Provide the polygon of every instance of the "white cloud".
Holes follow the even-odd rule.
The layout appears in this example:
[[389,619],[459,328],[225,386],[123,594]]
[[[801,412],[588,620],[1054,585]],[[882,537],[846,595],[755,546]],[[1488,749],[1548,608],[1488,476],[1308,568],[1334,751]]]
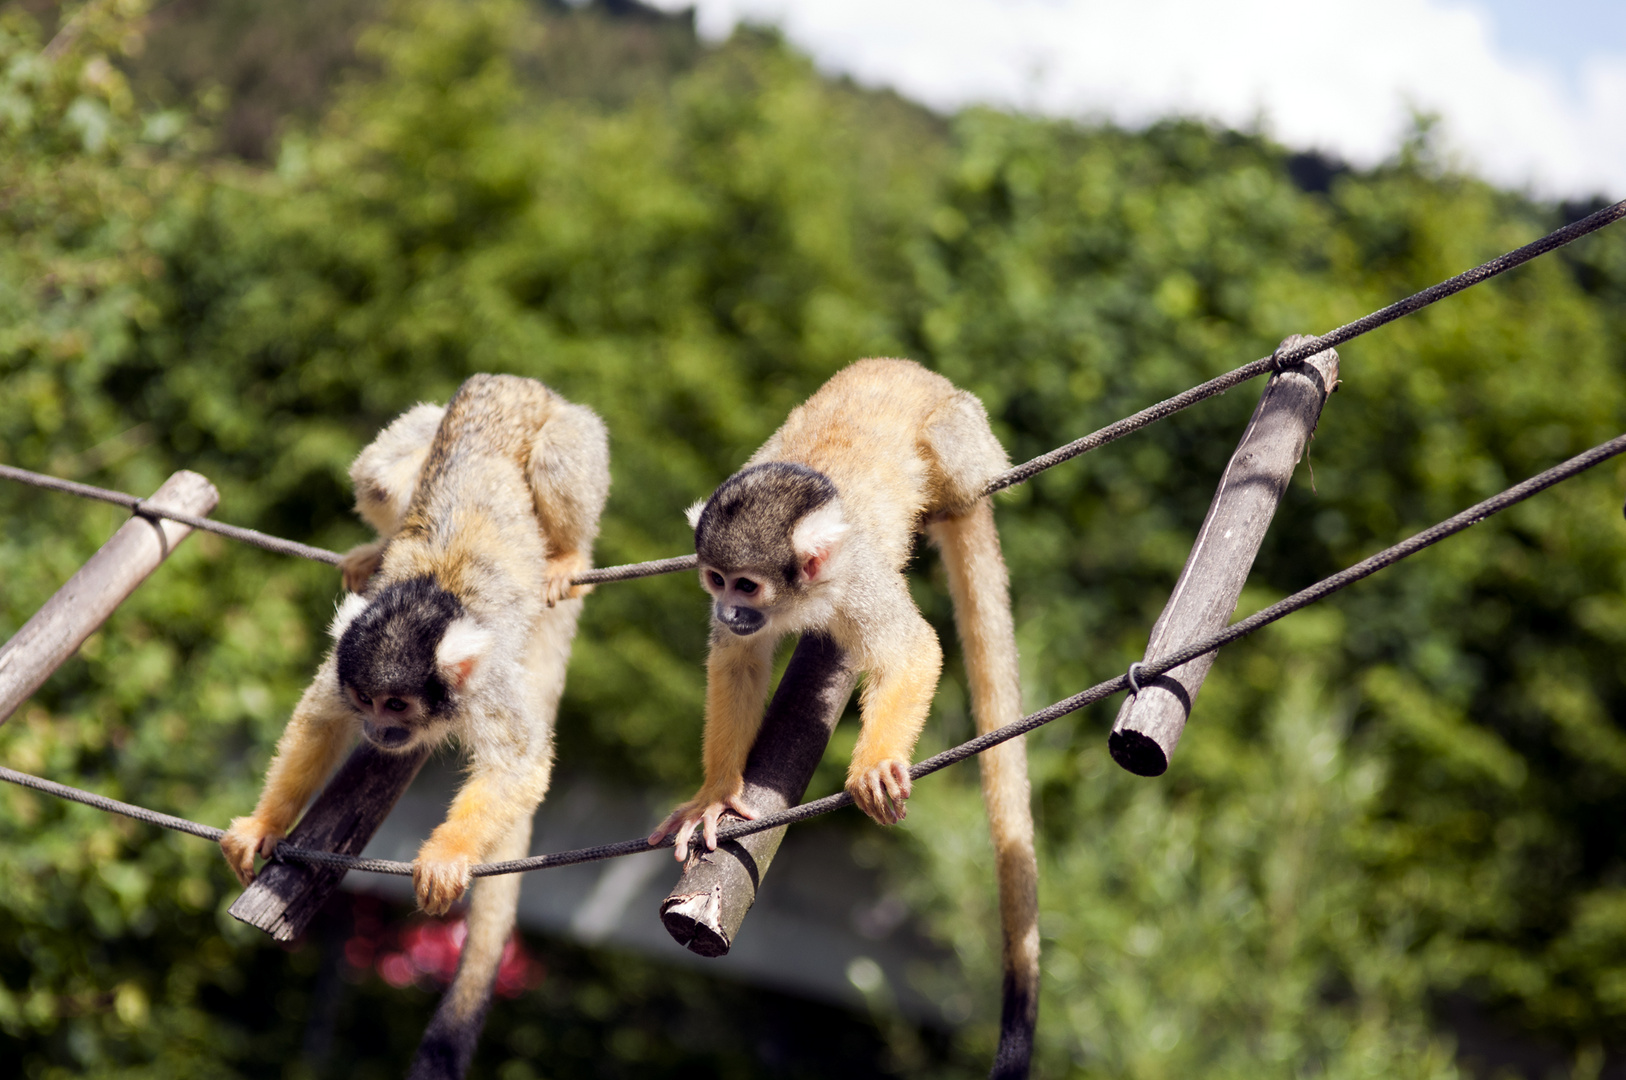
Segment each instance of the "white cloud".
[[1225,0],[1135,0],[657,0],[670,9],[695,3],[701,34],[713,39],[726,36],[740,20],[776,24],[825,71],[892,88],[943,111],[978,102],[1058,116],[1103,117],[1134,126],[1174,113],[1209,117],[1240,128],[1258,124],[1288,146],[1326,151],[1364,166],[1392,156],[1415,108],[1440,114],[1445,141],[1463,165],[1497,182],[1552,195],[1626,195],[1626,49],[1588,57],[1577,80],[1531,59],[1515,59],[1496,46],[1489,16],[1459,0]]

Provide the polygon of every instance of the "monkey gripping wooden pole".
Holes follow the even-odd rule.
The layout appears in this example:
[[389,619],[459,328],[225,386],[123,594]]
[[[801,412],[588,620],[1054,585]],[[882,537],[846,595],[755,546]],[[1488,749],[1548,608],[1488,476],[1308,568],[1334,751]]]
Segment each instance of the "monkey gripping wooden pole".
[[[1272,375],[1223,476],[1207,516],[1168,603],[1152,630],[1144,659],[1151,660],[1218,631],[1228,623],[1274,512],[1317,424],[1324,402],[1338,383],[1338,356],[1331,348]],[[1156,776],[1165,772],[1216,654],[1210,652],[1145,683],[1123,703],[1109,738],[1109,752],[1122,767],[1137,775]],[[1295,334],[1284,340],[1277,353],[1308,339]]]
[[[835,642],[823,634],[804,634],[771,700],[744,769],[744,802],[760,815],[799,804],[853,690],[856,674]],[[705,851],[704,840],[696,836],[681,878],[660,907],[662,922],[674,939],[699,956],[726,956],[784,836],[784,826],[721,842],[716,851]]]
[[[167,519],[144,517],[138,509],[115,533],[0,649],[0,724],[28,699],[165,559],[193,528]],[[172,474],[146,502],[156,508],[201,517],[211,513],[220,496],[210,481],[195,472],[182,470]]]
[[[430,756],[431,747],[403,754],[385,753],[363,742],[333,776],[286,839],[293,846],[358,856]],[[343,868],[289,861],[265,863],[256,878],[228,909],[231,915],[285,943],[299,937],[348,872]]]

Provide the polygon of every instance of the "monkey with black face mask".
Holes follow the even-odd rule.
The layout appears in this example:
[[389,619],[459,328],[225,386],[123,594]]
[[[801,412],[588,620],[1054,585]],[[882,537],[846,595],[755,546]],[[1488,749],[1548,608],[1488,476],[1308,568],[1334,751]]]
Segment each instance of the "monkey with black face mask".
[[[379,532],[380,540],[353,550],[342,563],[346,585],[363,593],[346,598],[330,627],[335,644],[300,701],[281,739],[253,814],[235,819],[220,844],[228,862],[245,885],[253,879],[255,855],[270,855],[357,733],[381,750],[403,753],[456,736],[472,762],[445,820],[421,846],[412,871],[418,903],[428,914],[442,914],[465,892],[476,862],[522,858],[528,850],[532,816],[550,784],[555,716],[582,601],[571,580],[587,568],[609,484],[607,434],[599,417],[534,381],[512,376],[476,375],[466,381],[444,408],[422,404],[402,415],[359,455],[351,470],[359,511]],[[412,1076],[461,1076],[473,1050],[503,948],[514,923],[520,875],[483,878],[472,898],[460,968],[420,1049]]]
[[[652,843],[676,832],[676,857],[683,861],[698,829],[707,848],[715,848],[717,820],[724,811],[755,817],[742,800],[744,765],[760,725],[776,644],[787,634],[822,630],[843,648],[865,679],[860,701],[861,729],[845,783],[857,806],[880,824],[901,821],[911,789],[909,763],[938,682],[943,656],[936,635],[912,602],[903,572],[916,533],[923,531],[942,552],[970,684],[973,717],[979,732],[991,731],[1020,717],[1019,671],[1006,574],[986,486],[1009,465],[978,399],[909,360],[870,359],[842,370],[796,410],[746,465],[691,511],[702,586],[713,596],[703,757],[706,780],[696,797],[675,810],[650,837]],[[980,755],[982,785],[997,857],[1006,984],[996,1076],[1024,1076],[1028,1070],[1038,995],[1037,872],[1024,744],[1016,738]]]

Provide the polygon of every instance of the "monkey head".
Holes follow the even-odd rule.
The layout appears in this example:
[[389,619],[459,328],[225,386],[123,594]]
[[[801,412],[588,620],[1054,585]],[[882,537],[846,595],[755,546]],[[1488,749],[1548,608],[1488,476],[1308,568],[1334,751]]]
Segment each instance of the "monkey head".
[[491,634],[466,615],[460,601],[427,576],[388,583],[371,596],[350,595],[340,607],[330,631],[337,640],[336,661],[339,688],[358,715],[365,739],[381,749],[400,752],[443,739],[458,712],[456,700],[491,649]]
[[823,473],[794,463],[770,462],[746,468],[725,481],[709,499],[690,508],[687,516],[694,529],[701,584],[712,595],[714,620],[736,635],[747,636],[773,624],[782,632],[801,628],[804,603],[833,582],[833,565],[848,527],[835,484]]

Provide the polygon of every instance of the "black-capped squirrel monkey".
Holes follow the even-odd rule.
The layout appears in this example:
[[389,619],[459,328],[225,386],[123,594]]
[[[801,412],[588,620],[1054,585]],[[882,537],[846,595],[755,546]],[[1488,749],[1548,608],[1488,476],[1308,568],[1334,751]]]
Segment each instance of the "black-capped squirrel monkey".
[[[993,730],[1020,717],[1019,672],[1007,579],[986,484],[1010,466],[978,399],[910,360],[869,359],[842,370],[796,410],[745,466],[691,511],[701,584],[713,597],[703,757],[706,781],[697,796],[674,811],[650,837],[652,844],[676,831],[676,858],[684,860],[696,828],[714,849],[718,816],[725,810],[756,816],[742,801],[743,769],[763,716],[775,646],[786,634],[817,630],[830,634],[866,678],[860,700],[862,726],[845,785],[859,807],[883,825],[902,820],[910,791],[909,762],[939,680],[942,654],[936,635],[911,600],[903,572],[916,532],[923,531],[942,551],[970,683],[973,716],[979,733]],[[982,786],[997,858],[1006,975],[997,1076],[1026,1076],[1036,1018],[1038,985],[1037,875],[1025,750],[1017,738],[980,755]]]
[[[243,884],[253,880],[255,854],[269,855],[334,768],[356,733],[384,751],[408,751],[456,735],[472,764],[443,821],[420,848],[412,871],[418,903],[428,914],[443,914],[468,888],[473,863],[522,858],[528,851],[533,813],[547,791],[552,763],[554,721],[582,601],[570,580],[587,568],[609,484],[607,432],[599,417],[528,378],[478,374],[466,380],[444,408],[421,404],[401,416],[358,456],[351,469],[359,512],[379,533],[380,541],[352,550],[343,563],[347,587],[363,593],[346,597],[330,627],[335,644],[301,699],[281,739],[253,814],[233,821],[220,846]],[[421,1048],[413,1075],[461,1075],[473,1048],[504,945],[513,926],[521,876],[483,878],[471,901],[462,962]]]

